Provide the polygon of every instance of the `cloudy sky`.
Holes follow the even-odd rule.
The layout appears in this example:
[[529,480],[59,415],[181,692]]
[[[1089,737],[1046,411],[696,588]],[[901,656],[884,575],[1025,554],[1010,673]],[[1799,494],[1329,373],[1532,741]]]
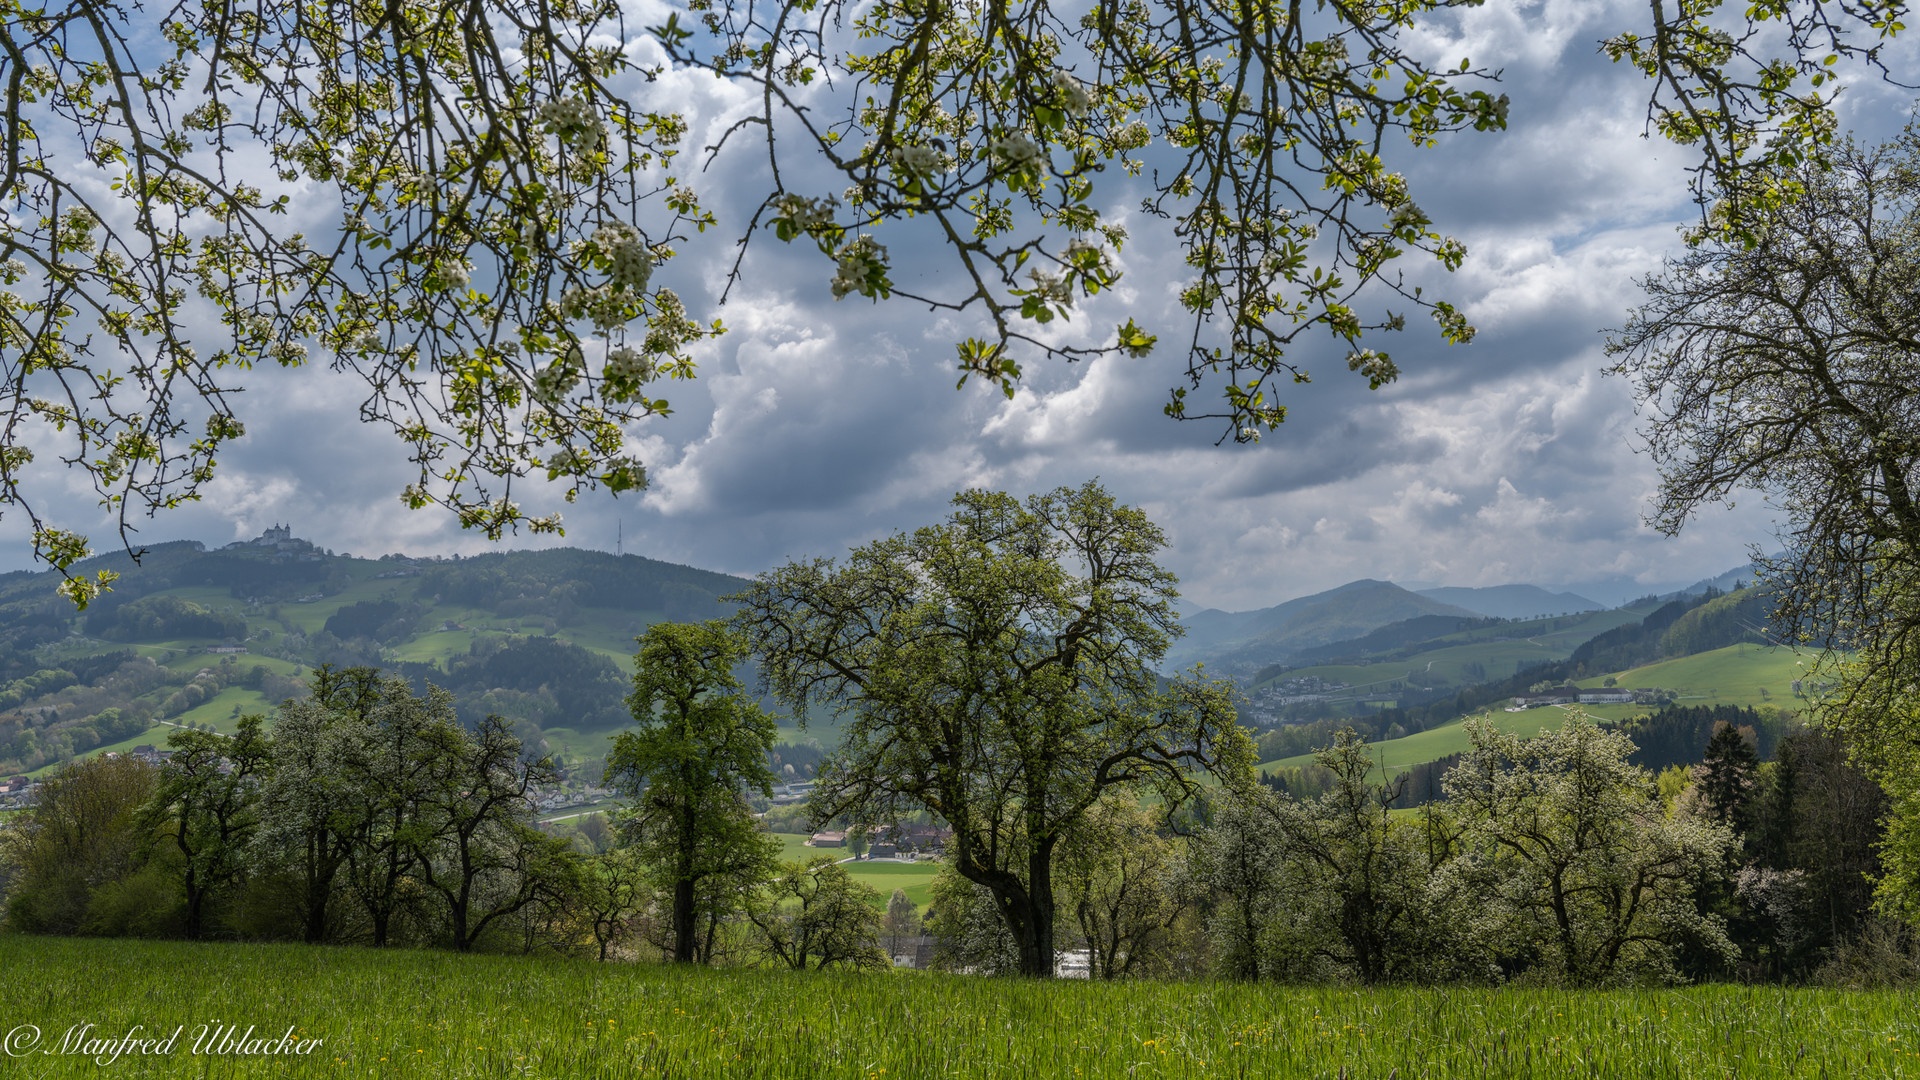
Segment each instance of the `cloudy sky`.
[[[1480,333],[1471,346],[1449,347],[1411,329],[1390,345],[1404,377],[1377,393],[1347,371],[1331,341],[1300,351],[1316,382],[1287,390],[1291,419],[1257,447],[1214,444],[1221,431],[1209,423],[1173,424],[1159,412],[1175,374],[1175,355],[1034,366],[1015,400],[983,386],[954,390],[953,343],[965,330],[906,304],[831,299],[826,266],[762,244],[749,256],[747,281],[717,313],[732,329],[700,354],[701,378],[666,392],[677,410],[634,431],[655,481],[641,497],[588,496],[565,509],[566,544],[612,550],[619,529],[628,552],[742,574],[936,520],[955,489],[979,485],[1026,493],[1098,477],[1122,499],[1144,506],[1171,534],[1166,558],[1191,602],[1235,610],[1264,606],[1361,577],[1464,586],[1525,582],[1581,589],[1604,601],[1729,570],[1773,527],[1760,499],[1702,516],[1678,540],[1659,537],[1640,523],[1655,477],[1634,446],[1635,415],[1625,385],[1601,375],[1603,328],[1620,325],[1636,299],[1633,281],[1677,248],[1677,226],[1689,216],[1681,151],[1641,137],[1645,87],[1595,52],[1598,39],[1634,26],[1646,8],[1626,0],[1493,0],[1420,38],[1420,49],[1502,68],[1513,104],[1507,133],[1463,135],[1403,163],[1421,207],[1472,252],[1462,271],[1435,286],[1464,306]],[[229,542],[281,521],[321,546],[357,554],[478,552],[489,546],[436,510],[404,511],[396,496],[410,476],[400,444],[355,422],[356,387],[318,369],[261,378],[242,414],[250,427],[201,503],[146,523],[143,538]],[[1185,329],[1173,301],[1183,270],[1169,240],[1140,225],[1122,260],[1123,289],[1076,314],[1077,328],[1110,333],[1124,304],[1171,342]],[[721,169],[688,177],[725,222],[765,190],[751,160],[723,160]],[[671,74],[660,87],[689,109],[699,147],[740,102],[711,80]],[[1883,135],[1904,119],[1911,97],[1875,85],[1852,92],[1847,123]],[[732,255],[722,244],[669,268],[697,314]],[[4,570],[29,566],[24,525],[13,514],[0,521]],[[75,491],[48,503],[58,517],[86,528],[92,501]],[[1112,188],[1113,215],[1139,198]],[[909,282],[921,263],[895,254]],[[105,521],[93,523],[96,543],[112,541]]]

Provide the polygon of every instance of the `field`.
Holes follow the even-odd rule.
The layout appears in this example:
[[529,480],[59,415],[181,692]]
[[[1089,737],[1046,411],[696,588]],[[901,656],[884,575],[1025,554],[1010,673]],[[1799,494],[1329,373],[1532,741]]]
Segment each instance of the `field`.
[[[1635,668],[1617,675],[1618,685],[1630,688],[1659,687],[1678,691],[1680,704],[1725,704],[1751,706],[1770,703],[1793,709],[1803,703],[1792,694],[1792,683],[1814,668],[1820,654],[1781,647],[1741,644]],[[1599,685],[1599,680],[1587,680],[1588,685]]]
[[[1463,721],[1456,720],[1409,736],[1370,744],[1378,769],[1400,769],[1468,750],[1470,743]],[[1496,724],[1501,730],[1531,737],[1546,729],[1559,727],[1566,718],[1565,712],[1556,708],[1540,708],[1518,713],[1497,712],[1493,714]],[[1314,763],[1311,753],[1261,763],[1257,768],[1271,770],[1278,768],[1300,767]]]
[[[1818,654],[1754,645],[1738,645],[1635,668],[1615,676],[1619,685],[1628,688],[1663,688],[1677,691],[1679,705],[1727,704],[1745,706],[1773,704],[1789,710],[1805,706],[1805,700],[1792,695],[1792,682],[1814,666]],[[1388,768],[1402,768],[1466,750],[1470,746],[1462,721],[1456,721],[1402,738],[1372,744],[1377,759]],[[1565,714],[1558,708],[1538,708],[1519,713],[1497,712],[1492,715],[1500,729],[1528,736],[1561,724]],[[1650,711],[1646,705],[1593,705],[1583,709],[1599,719],[1619,720]],[[1311,754],[1263,762],[1261,768],[1297,767],[1312,763]],[[1603,678],[1582,680],[1584,686],[1600,686]]]
[[[935,861],[925,860],[910,863],[887,860],[848,862],[844,864],[851,878],[870,886],[880,893],[882,907],[895,889],[904,889],[919,911],[924,912],[931,900],[931,885],[940,865]],[[808,836],[800,834],[775,833],[782,844],[781,861],[806,862],[823,855],[845,860],[849,853],[844,848],[816,848],[805,845]]]
[[[767,971],[711,971],[417,951],[23,938],[0,938],[0,1008],[18,1077],[301,1077],[764,1080],[915,1080],[938,1077],[1109,1078],[1209,1077],[1500,1078],[1895,1077],[1920,1075],[1920,999],[1912,993],[1714,987],[1671,991],[1568,992],[1478,989],[1362,991],[1196,983],[1046,984],[931,974],[809,974]],[[129,1054],[108,1065],[58,1049],[67,1032],[89,1023],[89,1036],[117,1038],[136,1025],[162,1037],[181,1030],[169,1053]],[[207,1025],[310,1040],[307,1054],[220,1054]]]

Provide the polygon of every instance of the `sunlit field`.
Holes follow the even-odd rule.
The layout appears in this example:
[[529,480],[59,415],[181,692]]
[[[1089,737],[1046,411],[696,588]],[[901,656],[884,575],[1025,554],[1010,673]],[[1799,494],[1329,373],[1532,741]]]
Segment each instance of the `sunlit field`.
[[[687,971],[562,959],[457,955],[438,952],[6,937],[0,940],[1,992],[12,1076],[695,1078],[1146,1077],[1675,1077],[1920,1077],[1920,998],[1912,993],[1732,988],[1575,993],[1527,990],[1337,990],[1193,983],[1043,984],[926,974],[821,975],[766,971]],[[104,1066],[81,1054],[54,1052],[69,1032],[91,1022],[86,1038],[118,1041],[134,1024],[162,1037],[184,1027],[170,1054],[126,1055]],[[219,1053],[208,1024],[270,1039],[321,1040],[306,1053]]]

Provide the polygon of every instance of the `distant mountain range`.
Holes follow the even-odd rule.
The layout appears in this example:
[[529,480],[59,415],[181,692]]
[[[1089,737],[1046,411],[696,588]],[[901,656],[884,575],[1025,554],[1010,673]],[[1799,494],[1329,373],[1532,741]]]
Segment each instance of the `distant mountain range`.
[[1524,619],[1605,609],[1610,606],[1570,592],[1550,592],[1535,585],[1516,584],[1481,588],[1442,587],[1418,590],[1418,595],[1483,615],[1502,618]]
[[1181,668],[1202,659],[1230,674],[1251,672],[1307,649],[1362,636],[1379,627],[1425,615],[1474,616],[1481,613],[1423,596],[1387,582],[1365,579],[1260,610],[1232,613],[1210,608],[1182,618],[1188,633],[1168,652],[1168,665]]
[[[1262,609],[1238,612],[1205,609],[1182,616],[1187,634],[1176,642],[1166,658],[1170,669],[1203,662],[1220,674],[1245,675],[1273,665],[1308,661],[1329,646],[1362,638],[1386,627],[1424,617],[1492,618],[1522,620],[1610,609],[1614,606],[1574,592],[1551,590],[1527,583],[1484,587],[1430,587],[1412,590],[1388,582],[1366,579]],[[1680,589],[1645,589],[1625,599],[1641,599],[1653,594],[1664,600],[1698,595],[1711,589],[1729,593],[1737,582],[1753,583],[1757,573],[1749,563]],[[1606,586],[1609,592],[1630,592],[1623,579]]]

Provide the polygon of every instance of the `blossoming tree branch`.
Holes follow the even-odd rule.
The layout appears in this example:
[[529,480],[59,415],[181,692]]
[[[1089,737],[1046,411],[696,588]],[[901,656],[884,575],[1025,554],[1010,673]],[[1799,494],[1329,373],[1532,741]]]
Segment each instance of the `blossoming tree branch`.
[[[611,0],[473,0],[452,4],[188,0],[157,9],[80,0],[58,9],[0,0],[0,509],[27,515],[38,555],[64,573],[91,548],[33,485],[53,461],[86,477],[130,546],[136,519],[198,497],[227,442],[245,433],[240,396],[255,365],[328,365],[363,382],[362,418],[392,428],[418,472],[400,495],[411,508],[437,503],[483,533],[560,530],[559,516],[529,516],[513,499],[515,484],[539,477],[579,492],[644,488],[632,425],[671,409],[662,387],[694,376],[693,347],[724,330],[714,311],[690,312],[674,289],[674,260],[702,243],[742,242],[728,284],[750,271],[746,248],[767,242],[817,246],[834,297],[913,300],[971,321],[957,369],[1014,393],[1025,363],[1114,353],[1165,358],[1169,416],[1218,422],[1224,437],[1251,442],[1285,418],[1281,387],[1306,380],[1302,338],[1329,334],[1350,368],[1377,389],[1399,373],[1381,338],[1423,311],[1447,342],[1473,337],[1465,313],[1408,281],[1420,259],[1457,269],[1467,251],[1431,221],[1389,159],[1460,132],[1504,129],[1510,105],[1486,63],[1433,66],[1409,50],[1408,31],[1476,0],[1190,4],[1184,0],[1107,0],[1061,8],[1045,0],[884,0],[855,8],[836,0],[691,0],[655,27],[634,26]],[[1817,154],[1830,137],[1832,60],[1872,67],[1905,9],[1872,2],[1837,10],[1792,1],[1735,15],[1654,5],[1651,25],[1607,42],[1610,53],[1650,75],[1649,126],[1704,150],[1697,189],[1737,229],[1754,160]],[[1111,215],[1128,204],[1185,253],[1184,326],[1152,326],[1130,316],[1107,336],[1063,338],[1051,324],[1115,283],[1126,232]],[[749,89],[758,103],[709,147],[687,146],[688,122],[657,82],[668,73],[703,72]],[[744,220],[719,222],[689,181],[721,156],[752,153],[765,196]],[[888,236],[928,228],[944,239],[944,270],[911,291],[893,278]],[[82,606],[108,581],[68,576],[65,589]]]

